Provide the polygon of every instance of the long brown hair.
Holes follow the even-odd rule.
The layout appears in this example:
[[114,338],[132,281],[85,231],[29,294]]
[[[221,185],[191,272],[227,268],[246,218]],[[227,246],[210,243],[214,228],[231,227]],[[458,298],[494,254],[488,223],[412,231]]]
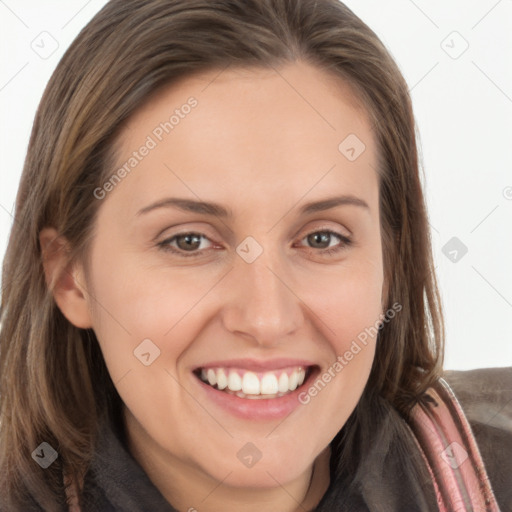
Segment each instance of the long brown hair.
[[[24,509],[29,496],[47,511],[61,510],[66,502],[63,474],[77,481],[86,473],[93,452],[100,418],[111,413],[121,402],[106,368],[93,330],[73,327],[60,312],[45,281],[38,235],[43,227],[52,226],[70,243],[69,261],[85,261],[100,203],[92,192],[112,175],[114,142],[127,118],[160,88],[194,72],[240,66],[276,67],[301,59],[346,81],[363,103],[371,119],[380,152],[380,207],[385,273],[388,286],[387,307],[399,302],[402,311],[380,330],[375,361],[367,387],[405,414],[423,392],[440,374],[442,363],[443,322],[432,260],[430,237],[417,156],[414,119],[408,88],[396,64],[376,35],[339,0],[111,0],[80,33],[62,58],[48,84],[37,112],[16,202],[14,221],[3,266],[0,345],[0,495],[9,510]],[[30,454],[42,441],[56,449],[59,458],[46,470],[37,466]]]

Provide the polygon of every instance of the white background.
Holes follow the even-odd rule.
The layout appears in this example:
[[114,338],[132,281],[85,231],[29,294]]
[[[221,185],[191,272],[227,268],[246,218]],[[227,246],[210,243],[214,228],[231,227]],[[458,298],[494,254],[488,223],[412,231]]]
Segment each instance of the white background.
[[[436,262],[445,309],[447,333],[446,368],[460,369],[512,365],[512,157],[512,0],[348,0],[347,5],[377,33],[396,59],[410,87],[418,126]],[[45,85],[63,53],[79,31],[104,4],[105,0],[16,0],[0,0],[0,106],[1,110],[0,149],[0,256],[4,254],[11,225],[15,196],[34,115]],[[459,246],[443,246],[456,236]],[[460,242],[467,246],[468,252],[461,257]],[[57,48],[51,56],[37,54],[52,50]]]

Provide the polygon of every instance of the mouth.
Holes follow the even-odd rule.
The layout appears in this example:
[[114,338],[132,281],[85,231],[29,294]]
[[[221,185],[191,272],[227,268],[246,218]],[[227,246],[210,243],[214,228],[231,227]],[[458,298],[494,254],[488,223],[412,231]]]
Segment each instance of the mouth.
[[316,375],[320,373],[320,366],[304,359],[282,358],[262,361],[254,359],[245,358],[219,361],[207,363],[192,370],[193,377],[198,384],[200,396],[209,402],[202,402],[208,407],[210,405],[243,420],[260,421],[282,420],[298,409],[304,411],[297,414],[311,414],[311,409],[304,409],[299,397],[305,388],[314,380]]
[[314,371],[315,365],[298,365],[289,366],[273,370],[261,371],[250,370],[242,367],[228,367],[220,366],[198,367],[193,373],[200,381],[217,391],[243,399],[260,400],[266,400],[280,398],[294,393],[304,385]]

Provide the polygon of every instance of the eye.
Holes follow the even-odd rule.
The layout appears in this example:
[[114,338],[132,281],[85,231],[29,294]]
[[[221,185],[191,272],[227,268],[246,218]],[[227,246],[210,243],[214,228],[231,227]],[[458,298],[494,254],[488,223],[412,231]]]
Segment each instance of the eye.
[[[213,247],[207,243],[213,244],[204,234],[196,232],[183,232],[175,235],[162,241],[157,244],[160,249],[170,252],[182,257],[193,257],[200,256],[207,250]],[[305,241],[308,245],[299,244],[299,247],[305,247],[312,250],[317,254],[321,254],[332,255],[346,248],[352,244],[351,239],[346,236],[331,230],[323,230],[313,231],[300,240]]]
[[[320,230],[309,233],[300,241],[306,241],[310,249],[318,249],[315,252],[322,254],[324,253],[329,254],[334,254],[344,249],[352,244],[351,239],[346,236],[331,230]],[[305,245],[299,244],[303,247]]]
[[177,234],[157,244],[162,250],[169,251],[184,257],[199,256],[201,252],[209,248],[204,246],[203,241],[211,242],[206,236],[200,233],[191,232]]

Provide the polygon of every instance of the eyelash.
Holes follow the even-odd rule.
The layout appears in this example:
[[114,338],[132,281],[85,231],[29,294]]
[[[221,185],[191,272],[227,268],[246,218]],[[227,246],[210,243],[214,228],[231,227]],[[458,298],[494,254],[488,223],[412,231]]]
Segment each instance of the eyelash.
[[[158,243],[157,245],[161,250],[175,254],[181,257],[196,257],[201,256],[203,251],[199,250],[188,252],[177,249],[169,245],[180,236],[193,235],[209,240],[206,236],[201,233],[193,232],[183,232],[175,235]],[[353,244],[353,241],[349,238],[334,231],[327,229],[319,229],[306,234],[301,240],[301,241],[313,234],[324,233],[337,238],[341,241],[342,246],[320,249],[314,252],[324,255],[332,256],[349,247]],[[309,247],[310,251],[316,248]]]

